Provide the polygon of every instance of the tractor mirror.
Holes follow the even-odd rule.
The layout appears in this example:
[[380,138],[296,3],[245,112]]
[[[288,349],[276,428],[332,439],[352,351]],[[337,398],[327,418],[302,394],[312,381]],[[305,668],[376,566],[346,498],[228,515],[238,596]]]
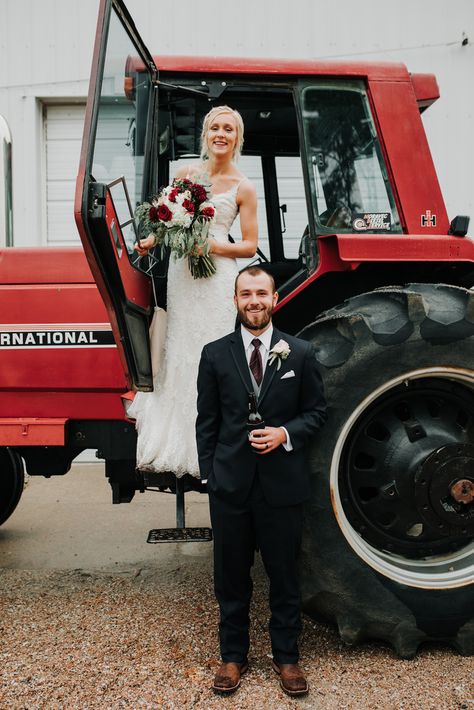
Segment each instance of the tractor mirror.
[[457,215],[451,222],[448,234],[458,236],[466,236],[469,227],[470,217],[465,215]]

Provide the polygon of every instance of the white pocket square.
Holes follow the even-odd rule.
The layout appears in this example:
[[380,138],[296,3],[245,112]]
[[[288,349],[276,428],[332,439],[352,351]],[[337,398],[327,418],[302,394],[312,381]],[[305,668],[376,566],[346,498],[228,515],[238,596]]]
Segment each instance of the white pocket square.
[[291,370],[289,371],[283,375],[280,379],[285,379],[293,377],[295,377],[295,373],[294,370]]

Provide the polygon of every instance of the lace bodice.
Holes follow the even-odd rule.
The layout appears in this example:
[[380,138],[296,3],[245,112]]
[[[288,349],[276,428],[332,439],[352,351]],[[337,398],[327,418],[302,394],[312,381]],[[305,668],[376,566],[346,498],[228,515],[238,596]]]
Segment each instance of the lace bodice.
[[227,242],[229,232],[238,212],[238,207],[236,201],[236,197],[241,180],[229,190],[212,196],[211,200],[216,209],[216,215],[214,223],[210,230],[211,236],[217,240]]

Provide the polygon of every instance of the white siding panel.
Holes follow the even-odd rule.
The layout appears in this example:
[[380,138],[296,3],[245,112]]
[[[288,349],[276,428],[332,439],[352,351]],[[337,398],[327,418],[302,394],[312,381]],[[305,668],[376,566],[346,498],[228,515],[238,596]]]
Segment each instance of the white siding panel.
[[[436,73],[441,91],[441,99],[423,115],[431,149],[438,172],[449,215],[474,213],[474,198],[469,171],[474,159],[474,132],[472,128],[474,112],[474,0],[399,0],[396,4],[372,0],[328,2],[321,0],[294,0],[290,3],[267,0],[242,0],[224,9],[209,0],[201,0],[197,9],[188,2],[164,5],[156,0],[126,0],[127,5],[146,44],[154,54],[258,57],[339,58],[405,62],[411,72],[431,72]],[[13,154],[15,243],[21,245],[42,244],[43,197],[38,187],[42,169],[43,146],[40,142],[38,102],[56,98],[64,101],[86,98],[99,0],[0,0],[0,111],[9,122],[13,136]],[[23,210],[24,194],[30,195],[30,210]],[[462,47],[463,34],[469,42]]]
[[50,106],[48,109],[48,119],[46,123],[46,137],[48,140],[81,139],[84,121],[84,107],[82,106],[75,106],[72,110],[65,107]]
[[48,239],[48,245],[52,246],[56,246],[60,244],[70,244],[79,243],[80,240],[74,220],[73,214],[74,200],[68,200],[54,201],[48,200],[47,207]]
[[[26,48],[30,58],[30,70],[32,83],[37,84],[42,82],[45,75],[51,76],[54,81],[56,78],[56,58],[55,35],[56,24],[53,19],[55,11],[55,4],[54,0],[43,0],[34,4],[28,3],[29,7],[26,12],[29,12],[30,40],[29,44]],[[41,45],[38,41],[40,37]]]
[[[53,202],[71,201],[71,180],[53,180],[49,179],[47,182],[47,200]],[[75,183],[75,176],[74,178],[74,185]]]
[[[85,106],[75,105],[46,105],[45,110],[45,123],[44,130],[45,140],[47,244],[70,244],[80,242],[73,214],[75,186],[81,147]],[[127,104],[122,106],[114,105],[102,107],[100,115],[100,138],[97,147],[98,160],[94,162],[95,178],[107,182],[123,175],[126,176],[130,195],[134,200],[135,180],[135,163],[124,147],[128,138],[130,106]]]
[[80,139],[65,139],[60,141],[46,141],[47,158],[48,180],[76,179],[78,163],[77,160],[79,156],[81,143]]

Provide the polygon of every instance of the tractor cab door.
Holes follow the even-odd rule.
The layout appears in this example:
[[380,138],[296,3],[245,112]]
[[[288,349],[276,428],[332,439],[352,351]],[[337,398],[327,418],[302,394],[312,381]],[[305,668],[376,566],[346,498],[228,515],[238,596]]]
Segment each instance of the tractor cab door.
[[75,201],[75,218],[91,270],[106,306],[128,383],[131,388],[149,392],[153,387],[148,328],[151,303],[151,277],[137,266],[138,261],[134,246],[137,236],[133,215],[136,205],[156,190],[158,94],[157,87],[157,71],[151,55],[144,45],[122,0],[101,0],[99,12]]

